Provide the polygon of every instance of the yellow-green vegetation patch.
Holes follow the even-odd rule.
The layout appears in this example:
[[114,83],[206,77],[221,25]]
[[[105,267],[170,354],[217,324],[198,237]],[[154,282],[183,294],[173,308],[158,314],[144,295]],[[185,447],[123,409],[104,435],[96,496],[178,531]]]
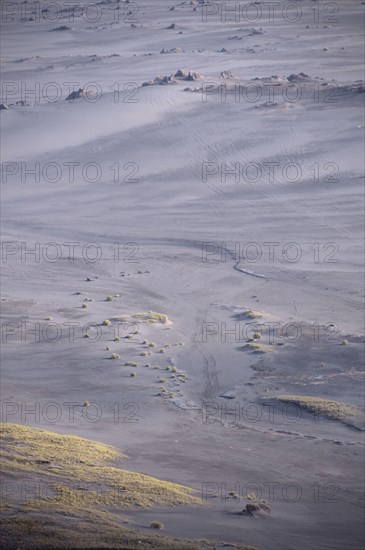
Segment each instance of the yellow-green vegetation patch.
[[272,351],[272,347],[269,345],[256,342],[250,342],[245,345],[245,349],[250,350],[256,353],[267,353]]
[[[112,447],[75,436],[61,435],[50,432],[6,423],[2,425],[2,450],[1,457],[3,474],[18,477],[20,473],[32,475],[34,477],[44,476],[47,480],[47,484],[54,486],[54,494],[28,503],[26,508],[34,510],[51,510],[54,505],[58,509],[67,503],[70,508],[78,507],[82,496],[84,512],[94,505],[116,506],[120,508],[127,507],[148,507],[156,505],[176,505],[201,504],[201,500],[194,496],[191,488],[181,485],[164,481],[142,474],[121,469],[116,462],[126,457]],[[76,489],[77,484],[83,484],[81,493]]]
[[[80,519],[75,523],[69,524],[62,515],[56,514],[51,518],[41,516],[31,517],[18,515],[1,520],[0,525],[2,534],[1,539],[4,548],[27,548],[27,550],[50,550],[89,549],[144,550],[199,550],[212,550],[218,546],[225,546],[239,550],[255,550],[254,548],[232,543],[226,544],[215,541],[178,539],[154,534],[150,532],[135,531],[113,520],[107,518],[94,521]],[[26,540],[26,545],[20,542]]]
[[156,529],[162,529],[164,527],[162,523],[158,521],[153,521],[150,523],[150,527]]
[[1,423],[1,435],[0,440],[2,444],[2,450],[0,456],[5,459],[11,454],[13,460],[23,464],[31,463],[40,460],[53,462],[54,461],[66,466],[79,464],[92,465],[101,465],[110,460],[114,460],[119,457],[126,458],[126,455],[120,455],[117,450],[110,446],[99,443],[76,436],[70,435],[63,435],[39,429],[35,429],[20,425],[8,423]]
[[117,315],[111,318],[113,320],[123,320],[128,321],[133,320],[139,323],[152,323],[167,324],[171,322],[166,314],[155,312],[151,310],[146,311],[148,312],[143,312],[132,314]]
[[323,415],[330,419],[337,420],[345,420],[356,415],[356,408],[352,405],[337,401],[307,396],[281,395],[273,398],[277,400],[295,405],[309,412]]
[[246,318],[253,319],[263,317],[269,317],[270,315],[264,312],[256,310],[249,309],[245,309],[242,313]]

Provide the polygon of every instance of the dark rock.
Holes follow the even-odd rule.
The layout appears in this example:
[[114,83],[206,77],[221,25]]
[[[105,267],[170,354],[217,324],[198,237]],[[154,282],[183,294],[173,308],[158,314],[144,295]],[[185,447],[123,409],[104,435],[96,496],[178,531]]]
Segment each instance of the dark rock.
[[235,391],[229,390],[219,396],[227,399],[235,399],[236,397],[236,396],[234,392]]
[[300,74],[292,74],[288,76],[287,80],[290,82],[300,82],[309,79],[309,76],[306,74],[302,72],[298,73]]
[[75,99],[78,99],[87,95],[87,93],[86,89],[82,88],[81,88],[77,91],[75,91],[70,94],[66,99],[66,101],[71,101]]
[[58,31],[62,31],[71,30],[70,27],[69,27],[65,25],[61,25],[61,26],[54,28],[50,30],[51,32]]
[[231,72],[232,71],[222,71],[220,75],[221,78],[226,79],[232,79],[234,78]]
[[260,512],[262,511],[270,514],[271,513],[271,509],[267,502],[264,500],[260,501],[256,501],[248,502],[246,505],[245,509],[242,510],[242,514],[248,514],[252,515],[256,512]]

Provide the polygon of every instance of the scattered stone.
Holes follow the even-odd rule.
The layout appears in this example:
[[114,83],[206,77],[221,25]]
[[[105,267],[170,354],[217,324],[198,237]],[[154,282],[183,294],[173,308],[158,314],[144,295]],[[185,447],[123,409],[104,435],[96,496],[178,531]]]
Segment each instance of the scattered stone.
[[220,75],[221,78],[226,79],[232,79],[234,78],[231,72],[232,71],[222,71]]
[[162,77],[158,75],[151,81],[149,81],[142,83],[142,87],[148,86],[159,85],[166,85],[175,84],[176,82],[173,77],[172,75]]
[[171,50],[167,50],[164,48],[162,49],[160,53],[162,54],[166,54],[181,53],[181,48],[176,48],[177,47],[173,48],[169,49]]
[[[266,101],[260,105],[256,105],[255,108],[258,109],[266,109],[275,108],[279,106],[279,104],[275,102]],[[258,301],[260,300],[255,300]]]
[[159,75],[154,78],[153,80],[144,82],[141,87],[159,85],[168,85],[177,83],[177,79],[187,81],[194,81],[199,80],[203,77],[201,75],[193,71],[187,71],[180,69],[173,75],[169,75],[163,77]]
[[262,28],[259,29],[251,28],[249,35],[249,36],[260,35],[264,34],[264,32]]
[[174,23],[173,23],[168,27],[167,28],[168,30],[172,30],[176,28],[176,24]]
[[201,75],[195,72],[191,71],[189,71],[189,72],[185,78],[182,79],[188,81],[194,81],[199,80],[203,77]]

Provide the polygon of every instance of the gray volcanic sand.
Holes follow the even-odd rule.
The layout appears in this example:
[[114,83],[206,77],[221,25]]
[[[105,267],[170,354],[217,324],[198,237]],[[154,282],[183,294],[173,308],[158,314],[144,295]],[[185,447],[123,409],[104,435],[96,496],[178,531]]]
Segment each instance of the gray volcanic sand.
[[[203,23],[201,4],[153,0],[138,4],[137,22],[114,20],[108,2],[101,2],[102,18],[92,23],[79,16],[70,23],[67,10],[58,21],[20,21],[20,12],[3,25],[3,81],[19,83],[19,91],[1,98],[10,108],[1,112],[3,170],[17,172],[2,178],[2,329],[2,420],[86,437],[116,446],[128,455],[127,468],[195,487],[209,507],[135,511],[125,514],[142,530],[154,519],[164,522],[166,535],[238,541],[265,550],[363,548],[363,387],[363,149],[362,36],[363,4],[359,1],[338,2],[337,22],[324,22],[325,12],[314,22],[313,2],[302,0],[302,18],[291,24],[279,13],[271,23],[265,7],[258,23],[224,21],[216,14]],[[295,409],[285,408],[272,398],[283,394],[313,396],[355,405],[357,414],[343,422]],[[220,85],[241,86],[255,78],[278,86],[272,106],[266,88],[258,101],[222,99]],[[278,163],[273,179],[263,167],[261,177],[221,177],[222,165]],[[173,324],[135,324],[132,328],[120,320],[102,326],[104,320],[149,310],[166,314]],[[204,75],[200,81],[141,87],[144,82],[176,73],[179,68]],[[271,502],[270,517],[239,516],[252,492]],[[44,90],[51,81],[59,86],[61,97],[51,102],[48,96],[21,96],[21,83]],[[297,80],[303,96],[297,101],[285,101],[281,90],[289,75],[309,75]],[[100,96],[66,101],[71,81],[77,90],[95,82]],[[248,322],[260,324],[262,351],[245,347],[253,332],[246,332]],[[89,263],[81,248],[89,243],[98,245],[101,258]],[[201,91],[184,92],[185,87],[199,88],[209,81],[216,93],[204,98]],[[93,183],[94,172],[81,170],[90,162],[97,163],[102,176]],[[297,180],[282,169],[289,162],[301,168]],[[53,170],[41,171],[48,162],[61,167],[60,178]],[[21,170],[34,168],[39,162],[40,180]],[[21,246],[39,250],[39,256],[23,255]],[[262,317],[248,318],[245,310],[260,310]],[[77,162],[72,182],[66,163]],[[221,71],[232,71],[234,81],[220,78]],[[205,162],[216,173],[202,177]],[[36,408],[37,414],[25,413],[24,406]],[[272,257],[266,243],[276,243]],[[170,394],[158,395],[162,383]],[[234,489],[240,499],[226,497]],[[141,332],[124,339],[135,327]],[[96,404],[84,411],[83,401]],[[262,252],[255,262],[255,245]],[[65,243],[75,243],[73,254]],[[123,365],[131,360],[139,367]]]

